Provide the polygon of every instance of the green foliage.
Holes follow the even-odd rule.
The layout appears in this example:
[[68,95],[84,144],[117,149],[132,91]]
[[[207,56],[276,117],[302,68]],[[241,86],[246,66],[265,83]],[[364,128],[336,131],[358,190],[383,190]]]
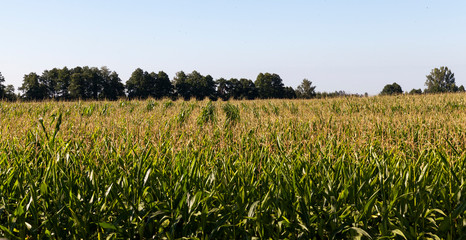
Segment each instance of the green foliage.
[[153,72],[149,73],[139,68],[137,68],[126,83],[126,87],[128,92],[128,97],[132,99],[134,98],[143,99],[150,97],[157,99],[160,99],[166,97],[171,97],[172,87],[171,83],[167,74],[161,71],[157,74]]
[[169,100],[165,100],[167,101],[164,101],[163,105],[163,109],[165,110],[173,106],[174,106],[174,105],[173,101]]
[[147,102],[146,109],[147,111],[151,111],[159,104],[156,102],[152,99],[151,99]]
[[224,100],[233,99],[253,99],[257,97],[257,89],[256,89],[253,81],[248,79],[243,78],[239,80],[235,78],[232,78],[228,80],[221,78],[216,81],[217,85],[217,96]]
[[13,85],[9,85],[5,86],[4,84],[5,80],[4,76],[3,76],[0,71],[0,100],[5,100],[12,101],[16,100],[16,96],[14,92],[14,87]]
[[177,73],[174,79],[173,84],[175,88],[177,94],[184,99],[188,100],[192,98],[196,98],[198,100],[202,100],[207,97],[212,100],[216,99],[216,83],[210,75],[204,76],[199,73],[200,72],[194,71],[187,75],[182,71]]
[[297,98],[297,95],[295,91],[292,87],[288,86],[284,88],[283,93],[283,98],[288,99],[293,99]]
[[163,98],[166,97],[170,97],[172,96],[173,88],[172,84],[171,84],[169,76],[164,72],[163,71],[159,71],[156,77],[156,81],[153,93],[153,97],[157,99]]
[[381,93],[379,94],[384,95],[393,95],[402,94],[403,92],[403,91],[400,85],[398,85],[395,81],[393,84],[389,84],[385,85]]
[[99,99],[114,100],[116,100],[121,97],[125,97],[125,87],[121,81],[121,80],[118,75],[115,71],[111,72],[107,67],[101,67],[99,75],[102,79],[102,88],[100,93],[99,94]]
[[18,89],[24,92],[23,97],[24,98],[28,100],[42,100],[48,98],[47,94],[47,90],[45,85],[41,83],[41,81],[36,73],[31,73],[24,76],[23,85]]
[[176,94],[178,95],[185,100],[189,100],[192,96],[192,90],[190,85],[187,81],[187,77],[185,73],[182,71],[178,72],[177,72],[174,78],[173,83],[175,90]]
[[274,104],[273,104],[269,102],[269,105],[272,112],[277,116],[279,115],[280,109],[279,107]]
[[425,84],[428,88],[424,92],[431,93],[455,92],[459,91],[457,85],[456,87],[454,73],[450,72],[452,71],[447,67],[441,66],[443,67],[433,69],[430,74],[426,76],[427,80],[426,80]]
[[2,97],[2,99],[5,94],[5,88],[4,84],[5,80],[4,76],[3,76],[0,71],[0,97]]
[[176,121],[181,125],[185,123],[189,117],[191,113],[194,109],[194,105],[193,104],[189,104],[187,107],[186,105],[182,107],[179,113],[176,117]]
[[121,97],[125,96],[124,87],[121,80],[116,72],[112,72],[106,67],[99,68],[84,66],[86,67],[77,67],[69,70],[67,67],[60,69],[55,68],[51,70],[45,70],[40,76],[35,73],[31,73],[24,76],[23,83],[19,89],[23,92],[22,98],[28,100],[43,100],[47,99],[68,100],[74,99],[115,100]]
[[[175,99],[179,97],[189,101],[192,97],[199,101],[208,98],[214,101],[219,97],[224,100],[233,99],[251,99],[261,98],[265,99],[278,98],[285,98],[292,99],[297,97],[296,91],[291,87],[284,87],[283,82],[278,74],[260,73],[255,81],[243,78],[239,79],[233,78],[228,80],[221,78],[215,81],[209,74],[205,76],[196,71],[186,74],[182,71],[178,72],[171,83],[169,76],[164,72],[147,72],[138,67],[124,85],[116,72],[110,70],[106,67],[99,68],[83,66],[70,69],[66,67],[62,69],[54,68],[50,70],[46,70],[40,75],[33,73],[24,76],[23,83],[19,89],[23,93],[21,97],[25,100],[45,100],[49,99],[60,100],[115,100],[125,97],[132,99],[143,99],[152,98],[156,99],[169,98]],[[6,94],[5,88],[0,81],[0,96],[8,95],[8,99],[16,98],[13,91]]]
[[294,115],[297,114],[298,114],[299,110],[298,106],[296,104],[292,103],[291,104],[289,107],[290,113]]
[[266,99],[273,98],[283,98],[284,94],[284,85],[282,80],[278,74],[262,73],[260,73],[257,77],[256,82],[255,80],[255,85],[258,90],[258,94],[260,98]]
[[253,81],[249,79],[241,78],[239,81],[240,90],[237,92],[241,92],[235,95],[239,96],[238,95],[240,96],[236,99],[246,99],[251,100],[257,98],[258,94],[257,89]]
[[317,95],[316,94],[315,90],[316,86],[312,86],[312,82],[307,79],[303,79],[302,83],[298,86],[296,90],[296,94],[298,98],[303,98],[308,99],[313,98]]
[[238,107],[229,103],[226,103],[222,108],[226,116],[225,127],[232,126],[236,125],[240,120],[240,112]]
[[96,109],[96,105],[95,104],[91,104],[91,105],[83,107],[81,110],[81,116],[85,116],[88,117],[92,116],[92,115]]
[[[0,102],[0,237],[11,239],[402,239],[462,239],[465,234],[464,221],[466,217],[466,153],[464,148],[466,123],[465,93],[445,95],[412,95],[316,100],[268,100],[217,102],[190,102],[161,100],[103,102]],[[216,113],[216,106],[221,106],[222,115]]]
[[412,95],[418,94],[422,94],[422,90],[420,89],[413,89],[408,93]]
[[204,76],[197,72],[198,71],[193,71],[193,72],[187,75],[187,81],[188,83],[191,87],[192,96],[196,98],[198,100],[202,100],[207,97],[208,98],[212,99],[212,100],[216,98],[216,84],[212,77],[210,75]]
[[207,106],[202,107],[201,110],[200,114],[198,117],[198,123],[199,125],[203,125],[209,122],[214,123],[216,122],[216,111],[215,107],[210,100],[206,105]]

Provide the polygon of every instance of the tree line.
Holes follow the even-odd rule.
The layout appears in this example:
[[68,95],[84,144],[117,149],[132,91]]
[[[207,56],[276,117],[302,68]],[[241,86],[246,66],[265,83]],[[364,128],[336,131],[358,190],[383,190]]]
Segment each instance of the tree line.
[[[5,79],[0,71],[0,99],[7,100],[45,100],[49,99],[60,100],[115,100],[120,98],[139,99],[153,98],[158,99],[167,98],[188,100],[192,98],[199,100],[206,98],[213,100],[243,99],[298,98],[308,99],[313,98],[326,98],[346,96],[364,96],[357,94],[348,94],[344,91],[326,92],[315,92],[316,87],[307,79],[303,79],[302,83],[295,89],[285,86],[280,76],[274,73],[260,73],[254,81],[244,78],[239,79],[235,78],[228,79],[220,78],[215,80],[209,75],[205,76],[196,71],[187,74],[183,71],[177,72],[172,81],[164,71],[150,73],[139,68],[135,70],[124,85],[118,74],[105,67],[98,68],[85,66],[81,67],[70,68],[65,67],[61,69],[57,68],[46,70],[40,75],[33,72],[24,75],[23,82],[20,88],[21,94],[16,94],[13,85],[4,85]],[[440,67],[432,70],[430,74],[426,76],[426,89],[411,89],[410,94],[457,92],[465,92],[464,86],[457,87],[454,74],[448,67]],[[380,94],[385,95],[404,94],[400,85],[395,82],[385,86]]]
[[[441,67],[432,69],[429,75],[426,76],[426,80],[425,85],[427,88],[423,90],[421,89],[413,89],[407,93],[409,94],[437,93],[466,92],[463,85],[458,87],[456,84],[456,80],[454,74],[447,66],[443,66]],[[400,85],[395,82],[394,83],[385,85],[383,89],[380,94],[383,95],[390,95],[403,94],[403,91]]]
[[0,100],[3,100],[1,99],[12,101],[16,99],[18,97],[16,96],[14,90],[15,90],[13,85],[8,85],[6,86],[4,85],[5,79],[1,73],[0,71]]
[[233,99],[254,99],[259,98],[263,99],[276,98],[309,98],[316,97],[315,88],[310,81],[304,79],[302,84],[295,90],[291,87],[284,86],[283,79],[276,73],[260,73],[254,81],[244,78],[238,79],[234,78],[228,79],[222,78],[214,80],[211,75],[203,75],[196,71],[189,73],[177,72],[172,81],[165,72],[147,72],[140,68],[135,70],[124,85],[118,74],[104,66],[100,68],[84,66],[80,67],[45,70],[41,75],[33,72],[24,75],[23,82],[20,88],[21,94],[15,95],[13,86],[3,87],[4,77],[0,81],[2,99],[44,100],[48,99],[61,100],[115,100],[120,98],[141,99],[152,98],[156,99],[167,98],[179,98],[187,100],[193,98],[200,100],[207,98],[214,100],[220,99],[224,100]]

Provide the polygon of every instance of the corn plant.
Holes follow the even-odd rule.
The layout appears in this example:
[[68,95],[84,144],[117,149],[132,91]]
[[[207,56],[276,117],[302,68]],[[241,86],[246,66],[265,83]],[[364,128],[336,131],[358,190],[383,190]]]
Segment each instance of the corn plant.
[[215,107],[211,101],[209,101],[206,106],[202,107],[200,114],[198,117],[198,124],[201,125],[206,124],[204,123],[212,122],[212,123],[216,122],[216,111]]
[[299,100],[266,100],[218,102],[190,102],[163,100],[104,102],[0,102],[0,237],[10,239],[319,239],[460,239],[466,238],[466,150],[466,94],[461,94]]
[[238,107],[229,103],[226,103],[222,108],[226,116],[225,127],[229,127],[228,126],[234,125],[240,121],[240,112]]

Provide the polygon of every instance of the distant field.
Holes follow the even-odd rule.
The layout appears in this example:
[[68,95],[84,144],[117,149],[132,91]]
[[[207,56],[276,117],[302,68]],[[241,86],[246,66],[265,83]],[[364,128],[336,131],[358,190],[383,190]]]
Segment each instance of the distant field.
[[425,239],[457,239],[466,237],[466,94],[324,99],[318,100],[262,100],[229,102],[150,100],[143,101],[0,103],[0,236],[12,239],[106,239],[176,239],[181,238],[210,239],[341,239],[357,237],[368,238]]

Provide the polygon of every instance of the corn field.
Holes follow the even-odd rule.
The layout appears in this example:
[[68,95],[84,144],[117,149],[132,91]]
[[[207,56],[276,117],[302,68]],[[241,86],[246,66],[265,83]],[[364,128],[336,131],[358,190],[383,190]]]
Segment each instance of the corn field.
[[0,103],[0,236],[10,239],[458,239],[466,238],[466,94],[449,94],[445,95],[404,96],[310,100],[264,100],[223,102],[154,100],[136,101]]

